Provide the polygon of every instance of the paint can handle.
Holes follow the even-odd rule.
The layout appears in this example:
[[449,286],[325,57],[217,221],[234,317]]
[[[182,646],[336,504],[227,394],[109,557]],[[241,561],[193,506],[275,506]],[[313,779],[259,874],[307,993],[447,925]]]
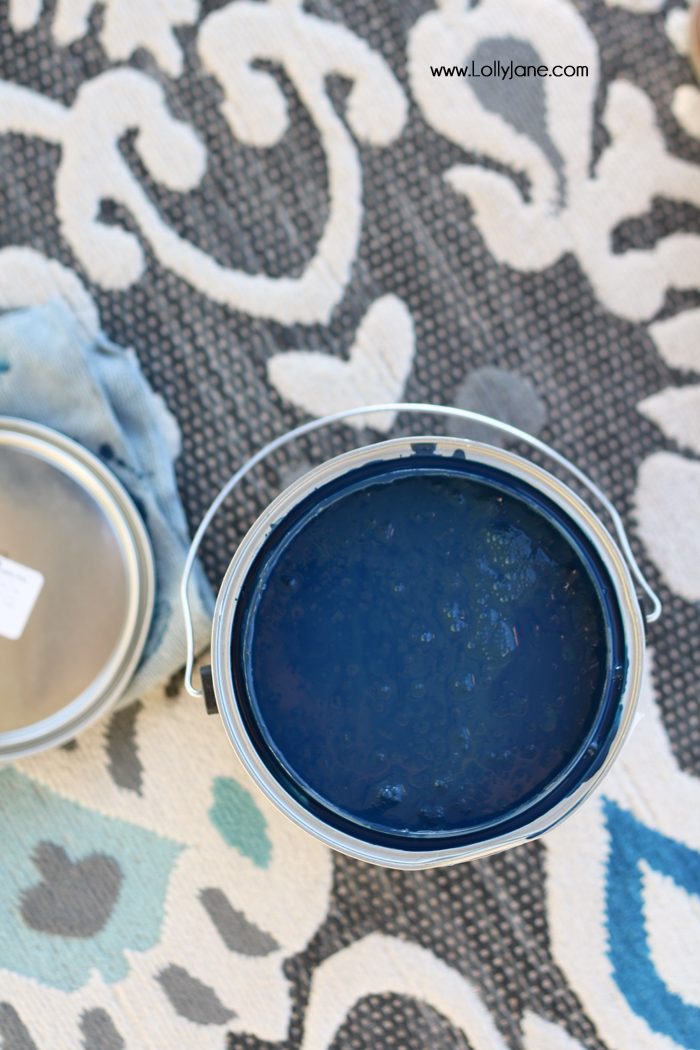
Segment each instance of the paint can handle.
[[279,436],[250,457],[222,488],[209,507],[196,530],[186,558],[180,585],[180,597],[185,623],[187,654],[184,684],[188,693],[195,697],[202,697],[204,693],[193,685],[195,644],[193,624],[188,595],[190,579],[200,544],[211,522],[223,503],[238,484],[257,464],[278,449],[307,434],[354,417],[391,412],[441,415],[483,425],[523,442],[544,454],[578,480],[603,507],[611,520],[622,552],[631,573],[650,602],[650,608],[645,614],[646,623],[652,623],[659,619],[662,608],[660,600],[644,576],[634,556],[621,517],[611,502],[594,482],[566,457],[539,439],[512,425],[470,410],[455,407],[420,403],[390,403],[349,409],[309,421]]

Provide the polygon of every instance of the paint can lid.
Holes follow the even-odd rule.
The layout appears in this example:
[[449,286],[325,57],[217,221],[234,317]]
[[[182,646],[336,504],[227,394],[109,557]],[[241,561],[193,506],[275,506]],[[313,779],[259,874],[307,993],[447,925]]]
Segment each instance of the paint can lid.
[[151,621],[154,598],[154,560],[147,532],[134,502],[112,472],[92,453],[55,430],[17,418],[0,417],[0,761],[14,759],[70,740],[122,696],[142,654]]

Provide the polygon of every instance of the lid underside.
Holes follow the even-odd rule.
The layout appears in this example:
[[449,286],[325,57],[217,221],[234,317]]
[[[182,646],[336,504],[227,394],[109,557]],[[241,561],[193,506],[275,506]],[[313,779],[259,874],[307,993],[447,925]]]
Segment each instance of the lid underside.
[[0,425],[0,604],[5,600],[0,625],[0,757],[10,758],[58,743],[79,731],[120,694],[143,648],[152,609],[153,591],[152,557],[143,526],[131,500],[112,474],[93,456],[55,432],[16,420],[1,420]]

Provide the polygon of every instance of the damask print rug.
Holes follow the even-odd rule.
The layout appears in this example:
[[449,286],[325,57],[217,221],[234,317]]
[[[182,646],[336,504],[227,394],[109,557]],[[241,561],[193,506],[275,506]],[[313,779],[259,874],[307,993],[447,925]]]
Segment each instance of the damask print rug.
[[[700,1045],[700,320],[700,95],[688,65],[686,0],[174,0],[5,0],[0,9],[0,308],[11,309],[63,298],[80,324],[134,350],[154,389],[165,398],[183,433],[177,483],[192,529],[225,479],[261,444],[309,416],[399,398],[479,408],[541,435],[595,478],[621,510],[642,564],[664,600],[664,617],[651,629],[641,718],[612,774],[594,798],[546,839],[479,862],[417,874],[375,869],[333,854],[276,815],[238,766],[221,727],[183,692],[179,676],[121,707],[70,745],[0,769],[0,1047],[4,1050],[226,1050],[437,1050],[696,1050]],[[390,414],[300,442],[262,471],[218,520],[204,546],[204,565],[215,588],[244,529],[284,484],[321,458],[415,425]]]

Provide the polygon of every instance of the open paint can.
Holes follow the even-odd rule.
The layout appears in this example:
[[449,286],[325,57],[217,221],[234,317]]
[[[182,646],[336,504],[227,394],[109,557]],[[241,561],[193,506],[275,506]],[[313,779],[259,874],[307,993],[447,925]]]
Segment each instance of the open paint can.
[[226,496],[253,466],[276,448],[312,430],[356,415],[390,411],[433,412],[483,423],[539,449],[584,484],[612,517],[617,543],[596,514],[567,484],[529,459],[484,442],[438,436],[402,437],[348,452],[310,470],[264,509],[235,552],[219,591],[212,628],[211,665],[201,672],[208,710],[218,710],[233,747],[255,782],[282,812],[329,846],[366,861],[403,869],[436,866],[485,855],[539,836],[567,816],[588,796],[610,767],[632,725],[642,677],[645,624],[633,577],[654,604],[646,619],[657,619],[661,607],[635,563],[619,517],[602,493],[572,464],[537,439],[488,417],[442,406],[383,404],[313,421],[277,439],[241,468],[211,506],[192,544],[182,588],[189,642],[186,688],[199,696],[192,682],[193,639],[187,611],[187,583],[199,541]]
[[0,417],[0,726],[0,761],[16,759],[71,740],[121,697],[140,659],[151,623],[154,595],[154,561],[147,533],[137,507],[116,477],[98,458],[76,442],[50,428],[16,418]]

